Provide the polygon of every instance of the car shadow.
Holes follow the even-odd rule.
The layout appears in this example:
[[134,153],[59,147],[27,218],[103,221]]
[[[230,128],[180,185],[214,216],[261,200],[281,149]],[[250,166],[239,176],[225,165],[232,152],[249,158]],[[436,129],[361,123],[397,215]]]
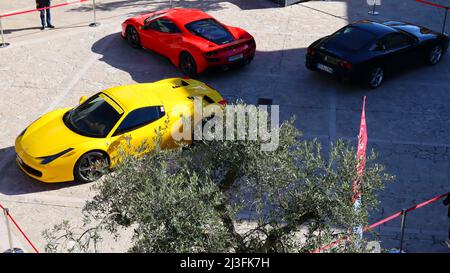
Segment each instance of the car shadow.
[[[182,77],[184,76],[172,63],[168,58],[152,51],[144,49],[137,49],[133,48],[121,37],[120,33],[113,33],[102,38],[94,43],[90,49],[101,56],[99,60],[115,68],[128,73],[135,82],[140,83],[152,82],[169,77]],[[257,82],[261,77],[272,78],[277,77],[293,79],[304,79],[311,76],[310,71],[306,69],[304,64],[305,60],[306,48],[296,48],[292,49],[269,51],[256,51],[255,57],[250,64],[242,67],[236,66],[225,68],[221,67],[209,68],[195,78],[206,82],[223,81],[230,83],[229,81],[237,77],[243,78],[241,74],[246,74],[245,80],[251,82],[252,78]],[[321,81],[327,81],[328,77],[325,75],[319,76]]]
[[30,177],[23,172],[17,164],[15,157],[14,147],[9,147],[0,149],[0,194],[9,195],[17,195],[41,192],[47,192],[75,186],[80,186],[80,184],[72,182],[56,183],[44,183]]

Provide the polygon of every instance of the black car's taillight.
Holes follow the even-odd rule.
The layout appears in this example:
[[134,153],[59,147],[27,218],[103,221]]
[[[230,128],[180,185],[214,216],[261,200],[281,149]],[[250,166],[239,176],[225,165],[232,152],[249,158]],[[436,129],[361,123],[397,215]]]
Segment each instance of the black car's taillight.
[[315,51],[312,47],[308,47],[307,50],[307,54],[310,55],[314,55]]
[[343,60],[339,62],[339,65],[344,68],[349,69],[349,70],[352,69],[353,65],[349,62]]

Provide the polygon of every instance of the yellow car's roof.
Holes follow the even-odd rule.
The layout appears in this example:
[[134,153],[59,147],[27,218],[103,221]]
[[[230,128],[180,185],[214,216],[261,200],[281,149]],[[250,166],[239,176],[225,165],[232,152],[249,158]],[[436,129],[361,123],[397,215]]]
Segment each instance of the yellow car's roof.
[[188,103],[192,101],[187,97],[194,96],[202,96],[207,95],[216,102],[223,99],[218,92],[210,88],[204,84],[198,81],[190,79],[175,78],[171,78],[152,83],[136,84],[115,87],[102,91],[113,99],[126,111],[131,111],[138,108],[155,105],[165,105],[165,101],[176,101]]

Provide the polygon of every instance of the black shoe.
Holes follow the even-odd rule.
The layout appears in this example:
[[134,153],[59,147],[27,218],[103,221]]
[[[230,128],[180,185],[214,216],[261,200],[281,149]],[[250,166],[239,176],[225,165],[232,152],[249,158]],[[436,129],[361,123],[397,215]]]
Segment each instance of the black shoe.
[[48,25],[47,28],[51,28],[52,29],[56,27],[52,25]]
[[44,30],[45,28],[43,25],[40,29],[40,30]]

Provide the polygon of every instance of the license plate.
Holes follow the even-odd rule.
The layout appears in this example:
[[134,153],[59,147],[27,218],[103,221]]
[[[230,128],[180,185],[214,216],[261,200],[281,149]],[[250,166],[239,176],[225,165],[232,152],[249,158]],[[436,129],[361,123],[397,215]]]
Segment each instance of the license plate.
[[319,63],[318,65],[317,63],[317,68],[328,73],[333,74],[334,71],[333,68],[330,67]]
[[232,56],[228,58],[228,61],[232,62],[243,58],[243,54],[237,54],[239,55]]

